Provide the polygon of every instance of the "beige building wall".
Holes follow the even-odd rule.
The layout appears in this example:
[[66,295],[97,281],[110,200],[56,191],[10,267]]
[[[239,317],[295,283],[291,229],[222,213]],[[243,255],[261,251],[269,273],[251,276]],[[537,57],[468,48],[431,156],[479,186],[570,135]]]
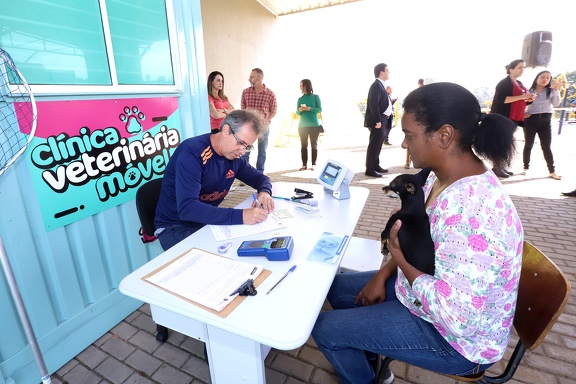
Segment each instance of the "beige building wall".
[[[277,18],[256,0],[201,0],[206,73],[205,78],[212,71],[217,70],[223,73],[225,78],[225,92],[235,107],[239,108],[242,89],[249,87],[248,78],[251,68],[257,67],[264,70],[264,83],[275,93],[278,104],[278,111],[270,126],[269,146],[284,144],[289,134],[291,143],[297,143],[297,121],[291,120],[296,108],[297,100],[301,95],[299,81],[306,78],[312,81],[315,93],[321,97],[323,110],[324,125],[329,133],[324,139],[336,138],[341,131],[347,132],[352,129],[359,135],[366,135],[368,131],[363,128],[363,118],[356,104],[365,98],[369,87],[373,80],[373,66],[382,60],[380,51],[366,49],[363,42],[368,39],[364,33],[352,33],[348,27],[354,6],[360,2],[282,16]],[[295,150],[293,158],[286,160],[294,162],[294,166],[300,166],[299,151]],[[250,157],[253,165],[255,155]]]
[[[376,61],[360,59],[366,67],[345,65],[344,60],[365,55],[357,50],[362,45],[354,42],[356,38],[365,39],[364,34],[352,35],[346,27],[352,4],[343,5],[283,16],[277,18],[256,0],[201,0],[206,77],[210,72],[217,70],[223,73],[225,78],[225,92],[235,108],[240,108],[241,91],[249,86],[248,77],[252,68],[258,67],[264,70],[264,83],[275,93],[278,104],[278,111],[270,126],[269,146],[285,144],[287,135],[291,137],[291,143],[298,143],[297,132],[297,121],[291,119],[296,109],[297,99],[302,95],[299,87],[300,79],[311,78],[315,91],[322,99],[324,123],[331,137],[337,138],[340,130],[357,129],[359,136],[367,132],[363,127],[363,120],[356,103],[365,98],[368,88],[373,81],[372,68]],[[300,166],[299,151],[295,150],[293,158],[286,160],[294,162],[295,166]],[[351,86],[357,86],[361,90],[358,94],[348,91]],[[252,155],[251,162],[254,166],[256,156]]]
[[216,70],[223,73],[225,80],[225,93],[236,108],[240,108],[240,98],[242,90],[249,86],[248,79],[251,69],[255,67],[263,68],[265,76],[264,80],[265,84],[267,71],[265,60],[266,49],[273,36],[277,19],[266,9],[255,0],[201,0],[201,4],[206,66],[206,79],[210,72]]

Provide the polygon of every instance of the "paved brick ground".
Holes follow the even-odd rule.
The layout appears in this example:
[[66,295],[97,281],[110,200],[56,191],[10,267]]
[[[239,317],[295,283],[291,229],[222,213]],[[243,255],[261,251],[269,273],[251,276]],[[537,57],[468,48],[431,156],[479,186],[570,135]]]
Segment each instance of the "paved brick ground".
[[[172,331],[166,344],[155,341],[155,325],[150,317],[149,305],[144,305],[51,376],[54,384],[90,384],[100,383],[135,384],[193,384],[210,383],[208,365],[203,359],[203,343]],[[558,264],[576,288],[576,225],[576,198],[560,197],[560,192],[576,189],[576,149],[576,125],[565,125],[561,135],[554,134],[553,147],[558,174],[565,174],[562,182],[549,179],[538,143],[533,150],[531,170],[528,176],[514,176],[503,181],[519,211],[525,230],[525,238],[539,248]],[[396,201],[383,198],[381,188],[398,173],[407,171],[403,168],[405,152],[398,145],[384,148],[381,155],[382,165],[389,168],[390,174],[380,180],[363,176],[363,166],[368,133],[364,130],[356,128],[349,132],[328,132],[320,146],[319,165],[329,158],[339,159],[357,172],[352,184],[369,188],[370,196],[353,235],[377,240],[387,218]],[[576,384],[576,296],[572,295],[566,309],[542,345],[533,352],[528,352],[511,383],[540,384]],[[339,382],[331,366],[310,340],[297,350],[285,351],[272,350],[266,360],[266,375],[268,384],[294,384],[298,383],[335,384]],[[293,139],[284,147],[269,148],[268,172],[273,181],[314,182],[315,173],[311,171],[296,171],[300,166],[297,139]],[[396,377],[395,384],[456,384],[455,380],[393,361],[392,369]],[[251,191],[238,186],[226,199],[226,206],[233,206],[247,197]],[[391,136],[392,143],[401,143],[401,132],[397,128]],[[505,362],[495,364],[492,371],[499,372]],[[519,172],[523,165],[517,160],[513,168]],[[519,153],[523,145],[522,138],[518,136]],[[503,360],[507,360],[511,353],[509,348]]]

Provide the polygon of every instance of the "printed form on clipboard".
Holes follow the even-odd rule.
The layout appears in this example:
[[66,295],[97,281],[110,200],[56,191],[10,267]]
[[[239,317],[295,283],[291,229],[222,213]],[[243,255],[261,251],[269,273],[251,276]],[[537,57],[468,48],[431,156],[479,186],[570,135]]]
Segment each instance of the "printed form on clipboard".
[[223,310],[238,294],[236,290],[249,279],[255,280],[263,271],[263,266],[234,260],[195,248],[192,249],[175,260],[167,264],[142,279],[176,295],[194,302],[219,312]]
[[[271,231],[276,231],[287,226],[279,218],[272,214],[269,214],[267,219],[261,223],[250,225],[245,224],[237,225],[209,225],[210,228],[214,236],[217,241],[222,241],[251,235]],[[274,233],[271,235],[278,235],[281,233]]]

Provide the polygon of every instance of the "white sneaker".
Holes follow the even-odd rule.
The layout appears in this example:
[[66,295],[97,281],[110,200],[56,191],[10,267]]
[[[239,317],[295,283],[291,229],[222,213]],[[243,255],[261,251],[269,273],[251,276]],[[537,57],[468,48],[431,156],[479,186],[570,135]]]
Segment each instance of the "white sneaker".
[[521,175],[522,175],[526,176],[528,172],[528,169],[523,169],[522,173],[521,171]]
[[394,374],[390,371],[389,370],[390,375],[382,381],[382,384],[392,384],[394,381]]
[[[390,369],[389,365],[386,371],[383,371],[383,367],[380,367],[380,369],[376,376],[374,383],[383,384],[392,384],[394,381],[395,376],[394,375]],[[380,358],[382,357],[377,357]]]
[[549,174],[549,177],[556,180],[561,180],[562,178],[562,176],[559,176],[557,175],[553,172]]

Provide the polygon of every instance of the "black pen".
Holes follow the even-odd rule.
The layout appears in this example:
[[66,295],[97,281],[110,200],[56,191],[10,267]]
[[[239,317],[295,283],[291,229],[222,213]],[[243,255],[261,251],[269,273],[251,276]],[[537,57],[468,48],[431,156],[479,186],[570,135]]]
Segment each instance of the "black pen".
[[296,266],[295,264],[294,266],[290,268],[282,278],[273,286],[271,288],[267,293],[266,295],[267,295],[279,285],[289,274],[295,270]]

